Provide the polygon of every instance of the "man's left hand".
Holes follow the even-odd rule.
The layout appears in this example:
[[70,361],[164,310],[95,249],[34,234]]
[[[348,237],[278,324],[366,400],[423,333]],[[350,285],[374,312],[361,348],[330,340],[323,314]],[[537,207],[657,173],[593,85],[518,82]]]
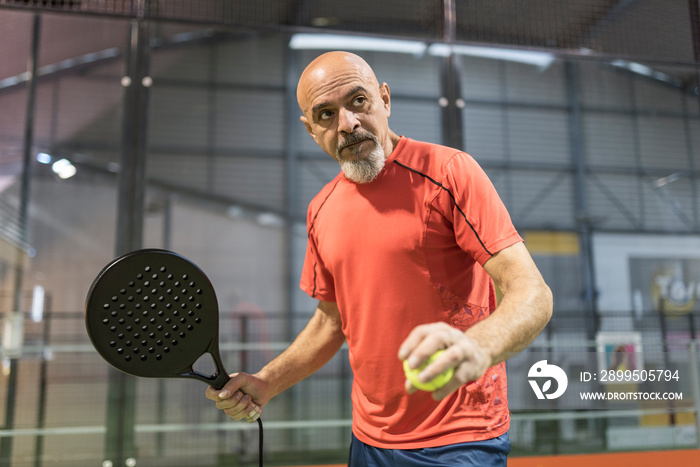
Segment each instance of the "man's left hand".
[[[463,385],[479,378],[491,365],[491,359],[486,350],[460,330],[442,322],[418,326],[411,332],[400,347],[398,356],[400,361],[407,360],[410,367],[415,369],[421,366],[437,351],[444,350],[443,354],[422,370],[418,377],[420,381],[427,382],[450,368],[454,368],[454,374],[451,380],[442,387],[432,392],[432,397],[436,400],[443,399]],[[406,379],[405,389],[410,394],[418,390]]]

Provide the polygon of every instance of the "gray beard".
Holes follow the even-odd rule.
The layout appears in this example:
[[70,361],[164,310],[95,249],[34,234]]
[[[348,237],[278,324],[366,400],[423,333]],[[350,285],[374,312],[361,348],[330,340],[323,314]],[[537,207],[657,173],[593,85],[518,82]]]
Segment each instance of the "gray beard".
[[[350,160],[340,158],[340,152],[346,144],[340,144],[338,152],[337,159],[346,178],[356,183],[361,184],[369,183],[375,179],[384,168],[386,157],[384,151],[377,138],[372,134],[364,131],[361,136],[372,140],[376,145],[364,159],[358,159]],[[360,138],[354,135],[345,140],[349,143]]]
[[346,178],[356,183],[361,184],[369,183],[375,179],[383,169],[385,162],[385,157],[384,152],[381,146],[377,146],[364,159],[350,160],[344,160],[339,163]]

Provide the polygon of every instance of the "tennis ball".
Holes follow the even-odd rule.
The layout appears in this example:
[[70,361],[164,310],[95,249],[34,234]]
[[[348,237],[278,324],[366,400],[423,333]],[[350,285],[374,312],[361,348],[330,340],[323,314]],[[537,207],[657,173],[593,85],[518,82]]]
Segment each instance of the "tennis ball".
[[442,387],[450,381],[454,373],[454,369],[450,368],[443,372],[433,379],[425,383],[418,381],[418,374],[429,364],[439,357],[445,350],[439,350],[432,355],[428,360],[428,361],[418,368],[412,370],[409,366],[407,360],[404,360],[403,365],[404,371],[408,380],[418,389],[432,392]]

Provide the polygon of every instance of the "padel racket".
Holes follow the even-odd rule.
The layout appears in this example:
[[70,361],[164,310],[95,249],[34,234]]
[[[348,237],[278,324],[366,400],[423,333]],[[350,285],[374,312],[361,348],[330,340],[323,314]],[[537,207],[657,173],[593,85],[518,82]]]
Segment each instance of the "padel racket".
[[[204,382],[216,389],[221,389],[230,378],[221,361],[218,342],[219,309],[215,292],[208,278],[195,264],[182,256],[167,250],[145,249],[128,253],[113,260],[98,275],[91,286],[86,300],[85,321],[88,334],[93,346],[105,360],[120,371],[139,377],[162,378],[193,378]],[[208,352],[212,358],[217,372],[213,375],[203,374],[194,368],[195,363]],[[258,417],[260,443],[259,450],[260,467],[262,465],[262,421]]]

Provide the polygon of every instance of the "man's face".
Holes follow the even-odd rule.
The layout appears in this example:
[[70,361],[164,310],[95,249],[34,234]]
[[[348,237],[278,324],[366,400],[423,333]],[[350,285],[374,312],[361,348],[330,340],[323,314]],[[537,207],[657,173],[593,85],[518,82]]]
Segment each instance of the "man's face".
[[300,103],[305,114],[301,118],[310,134],[324,151],[338,161],[347,177],[359,183],[366,183],[374,179],[384,165],[389,134],[388,119],[390,112],[390,93],[386,83],[379,85],[373,75],[368,73],[361,67],[337,67],[329,66],[320,68],[309,74],[300,86],[305,86],[300,91]]

